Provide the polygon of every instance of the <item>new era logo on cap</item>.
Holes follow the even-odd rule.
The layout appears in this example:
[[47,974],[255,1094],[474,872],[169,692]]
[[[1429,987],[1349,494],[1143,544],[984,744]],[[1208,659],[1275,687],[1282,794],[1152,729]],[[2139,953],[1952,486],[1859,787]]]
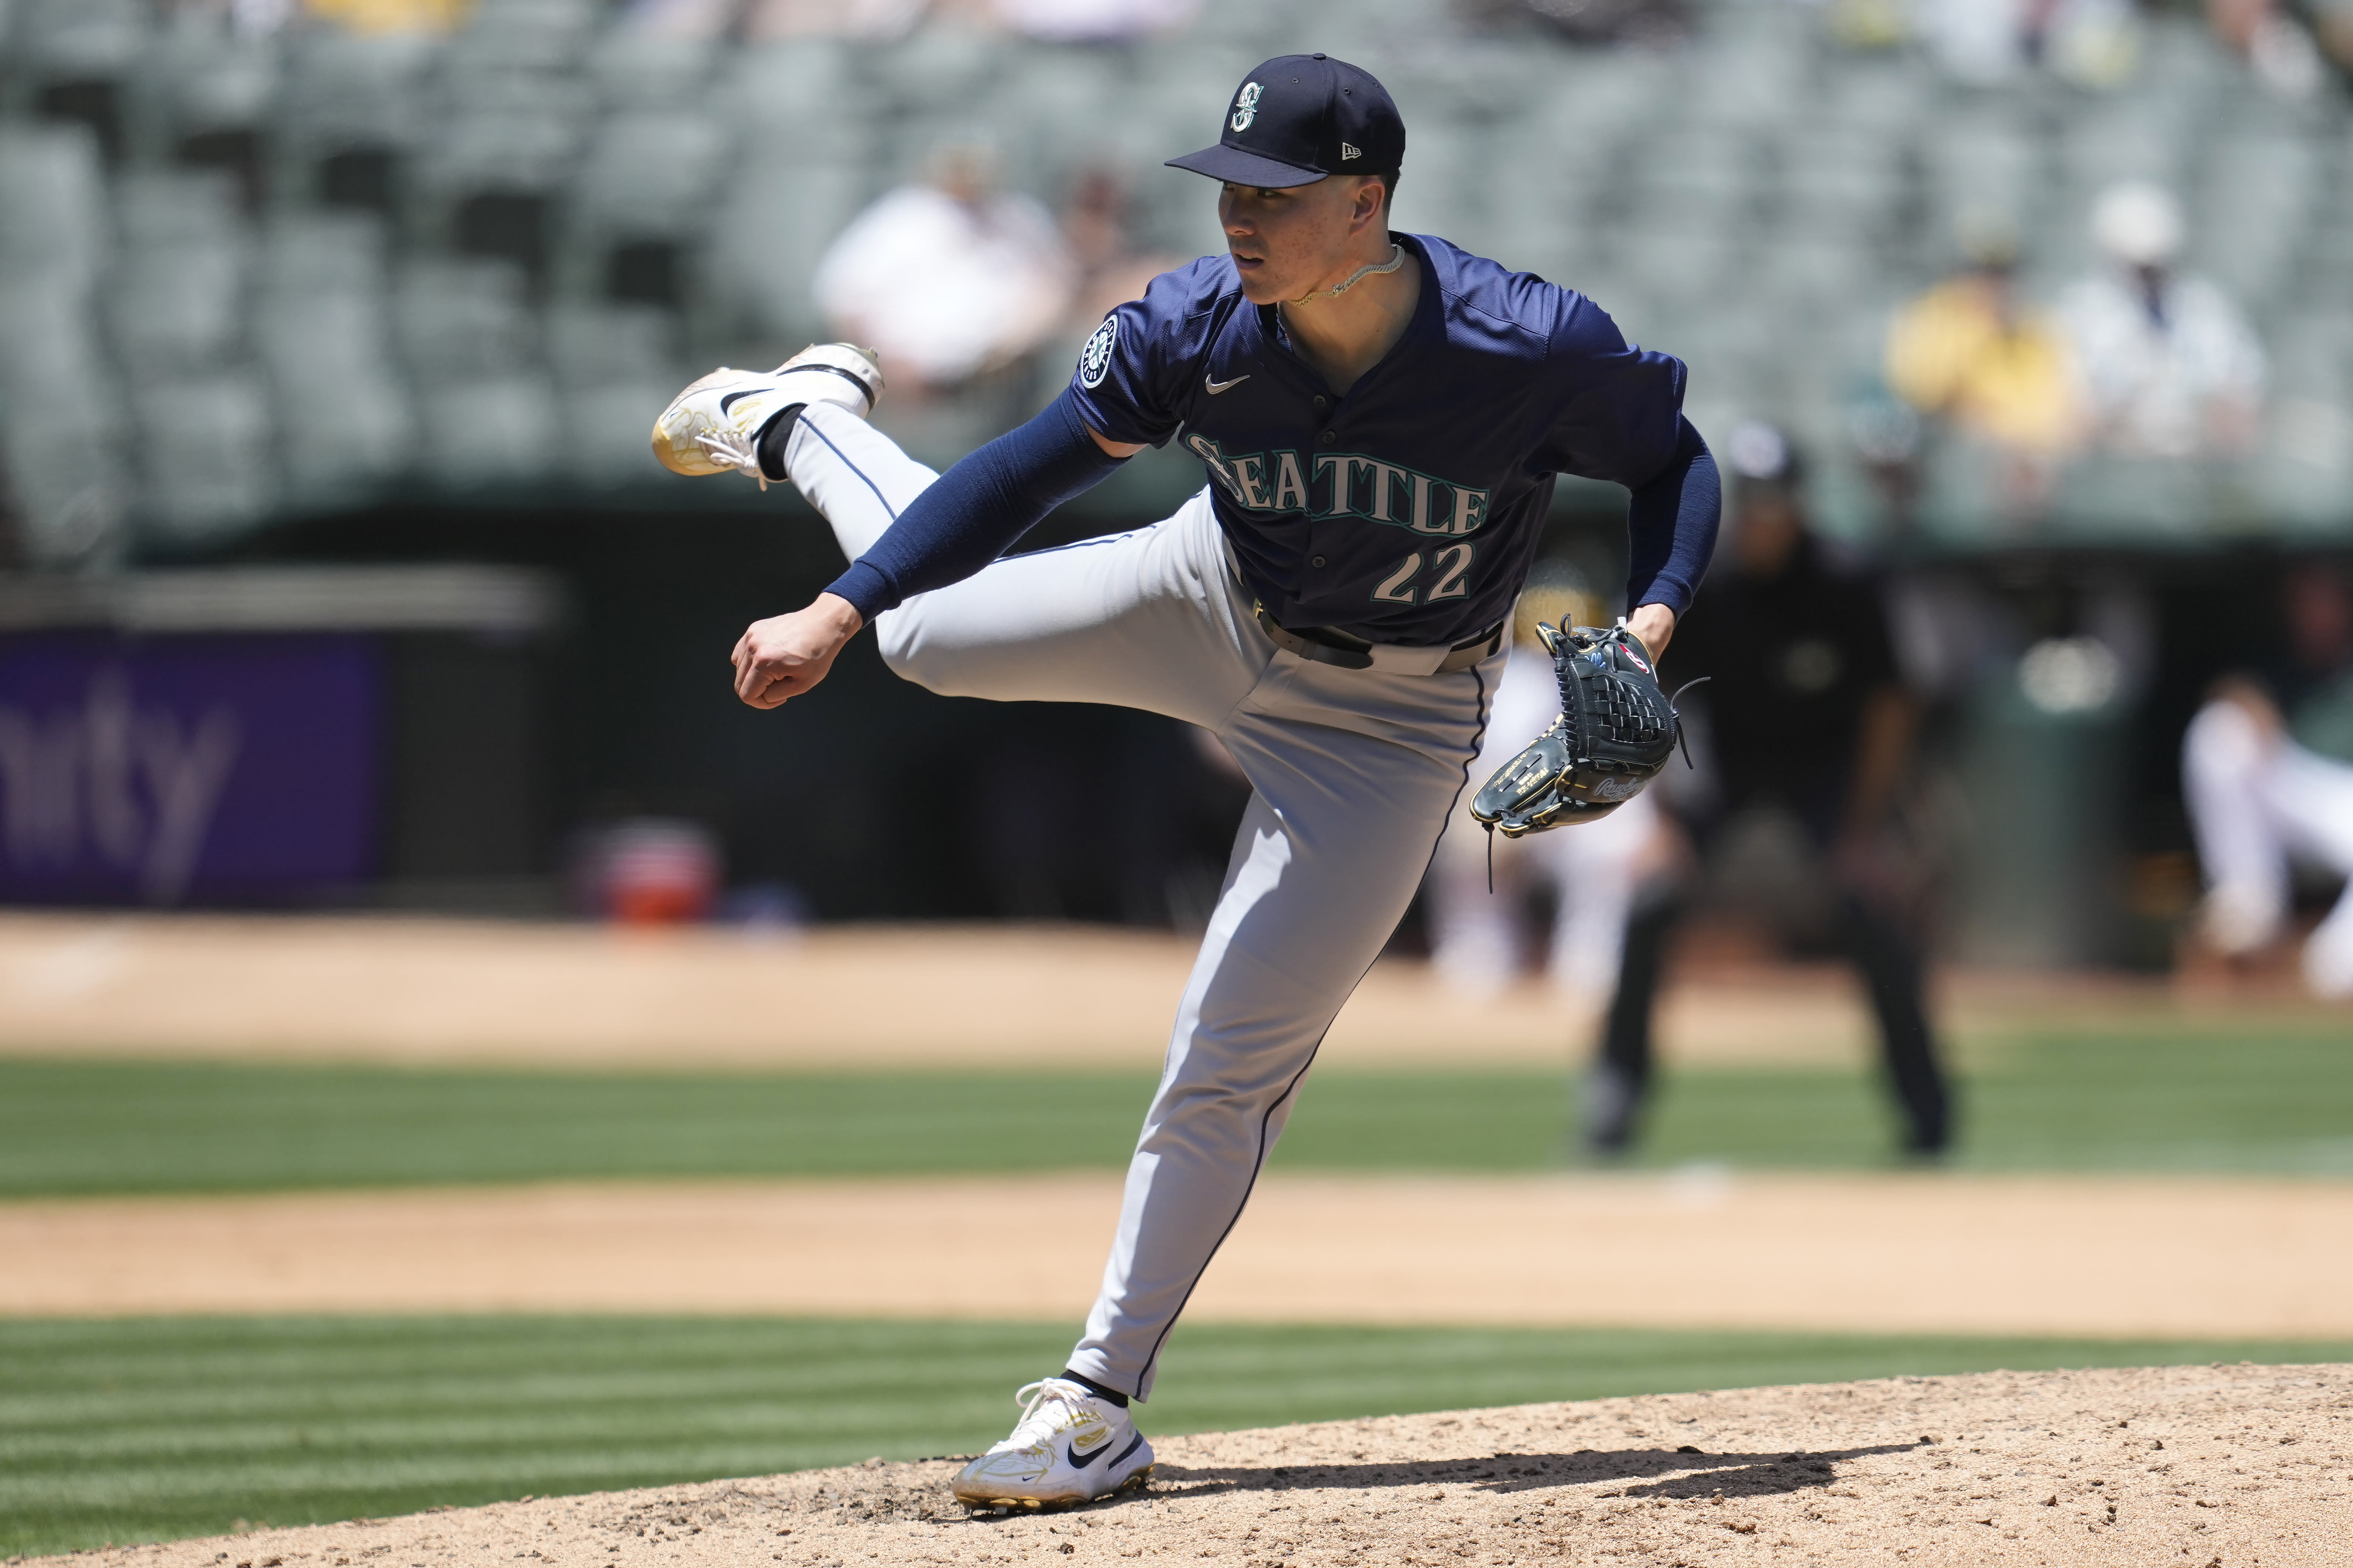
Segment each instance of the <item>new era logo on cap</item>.
[[1272,189],[1308,184],[1342,172],[1388,173],[1401,167],[1406,140],[1402,120],[1389,94],[1368,71],[1322,54],[1277,57],[1253,70],[1237,92],[1219,145],[1167,162],[1171,165],[1232,184]]

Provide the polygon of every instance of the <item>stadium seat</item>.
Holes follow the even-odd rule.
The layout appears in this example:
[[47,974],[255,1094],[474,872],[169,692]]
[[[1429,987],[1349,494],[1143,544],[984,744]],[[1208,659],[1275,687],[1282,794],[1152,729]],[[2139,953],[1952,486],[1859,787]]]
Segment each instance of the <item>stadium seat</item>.
[[263,231],[258,281],[265,298],[274,302],[291,297],[324,293],[380,295],[385,284],[385,237],[384,222],[366,214],[299,211],[280,214]]
[[248,371],[222,370],[195,377],[132,381],[131,393],[139,435],[137,448],[142,481],[136,515],[142,529],[177,547],[200,543],[245,530],[276,504],[269,396],[260,377]]
[[34,564],[62,567],[84,564],[112,548],[130,487],[123,443],[109,435],[120,427],[120,392],[91,325],[87,279],[59,270],[0,279],[0,443],[5,443],[9,484],[23,521],[25,552]]
[[563,462],[566,476],[592,486],[611,487],[659,481],[659,469],[649,454],[648,437],[653,421],[684,379],[674,343],[675,317],[650,307],[575,303],[552,308],[547,321],[548,358],[559,393],[564,443]]
[[120,163],[127,152],[128,127],[124,101],[126,83],[153,29],[153,13],[137,0],[26,0],[6,30],[5,58],[0,57],[41,119],[88,125],[110,165]]
[[1841,237],[1884,237],[1892,234],[1908,189],[1899,146],[1883,135],[1842,125],[1817,126],[1787,138],[1780,144],[1778,190],[1768,203],[1768,220],[1786,232]]
[[525,279],[518,268],[496,260],[447,258],[417,258],[406,262],[395,282],[395,331],[401,358],[411,374],[426,383],[510,374],[536,363],[538,344],[534,321],[528,305]]
[[0,125],[0,285],[11,280],[54,277],[72,280],[76,289],[87,291],[108,254],[111,229],[97,139],[86,127]]
[[715,38],[652,35],[618,27],[607,32],[589,55],[586,69],[600,103],[611,109],[660,109],[684,105],[700,100],[716,68],[721,52]]
[[591,47],[607,8],[592,0],[477,0],[472,13],[456,38],[454,53],[480,65],[485,71],[568,72],[576,68]]
[[2303,137],[2241,136],[2219,142],[2207,154],[2191,226],[2191,256],[2198,268],[2247,301],[2267,300],[2282,289],[2325,194],[2320,160],[2314,146]]
[[544,376],[532,371],[430,384],[420,390],[423,474],[433,484],[459,491],[529,484],[556,471],[563,451],[563,434],[553,391]]
[[1763,127],[1784,122],[1806,105],[1814,81],[1814,43],[1812,19],[1795,6],[1742,6],[1719,12],[1694,40],[1683,61],[1687,91],[1682,101],[1683,113],[1694,121],[1734,129]]
[[1697,212],[1672,211],[1633,216],[1610,234],[1608,261],[1613,271],[1641,279],[1645,294],[1663,304],[1678,306],[1708,305],[1722,298],[1746,252],[1744,237],[1731,226]]
[[424,142],[433,117],[426,87],[442,47],[438,39],[406,35],[364,36],[322,30],[300,36],[289,48],[286,78],[280,95],[274,140],[279,163],[272,188],[288,198],[393,215],[397,205],[401,162]]
[[2030,230],[2042,217],[2051,183],[2045,149],[2025,128],[1996,116],[1978,114],[1937,125],[1927,133],[1923,143],[1926,230],[1922,238],[1933,255],[1952,256],[1955,233],[1967,222],[1996,218]]
[[714,95],[721,118],[740,128],[749,157],[770,165],[797,162],[836,166],[865,158],[871,145],[878,113],[872,96],[862,90],[864,72],[858,54],[837,39],[793,39],[742,51],[723,69]]
[[686,242],[706,225],[710,207],[733,149],[733,129],[697,109],[627,110],[601,120],[590,139],[577,176],[570,183],[560,291],[577,297],[595,293],[677,306],[682,302],[680,258]]
[[406,387],[395,367],[383,295],[325,290],[273,297],[258,314],[253,333],[259,353],[269,374],[290,496],[306,505],[347,504],[364,498],[369,489],[401,477],[415,455],[415,422]]
[[536,288],[550,271],[552,211],[579,153],[591,107],[584,85],[575,80],[525,76],[503,81],[497,100],[458,108],[417,157],[410,219],[437,243],[459,253],[512,262]]
[[860,169],[771,163],[765,159],[748,163],[731,181],[732,200],[723,206],[710,235],[704,266],[712,304],[724,326],[778,344],[794,346],[825,331],[811,293],[811,282],[825,247],[860,209],[869,192]]
[[540,366],[538,335],[521,268],[499,261],[421,258],[405,265],[396,283],[396,330],[401,355],[416,382],[421,429],[420,465],[429,481],[457,489],[524,481],[547,474],[557,461],[560,435],[553,395]]
[[227,174],[147,173],[131,174],[116,185],[120,247],[105,291],[105,312],[114,345],[132,380],[197,372],[226,363],[239,349],[249,247],[232,180]]
[[406,391],[394,358],[385,276],[384,225],[361,214],[320,214],[280,216],[263,234],[251,334],[273,388],[289,496],[306,505],[339,502],[397,475],[412,458],[414,430]]
[[225,16],[184,8],[142,55],[132,80],[131,124],[143,159],[222,170],[236,180],[241,203],[248,212],[259,212],[266,197],[269,175],[264,139],[280,81],[280,55],[266,40],[238,37]]
[[677,235],[685,232],[704,214],[732,148],[732,129],[705,112],[673,109],[628,110],[602,119],[590,138],[578,174],[569,185],[575,217],[591,233]]
[[2260,514],[2297,531],[2331,530],[2343,525],[2346,495],[2353,489],[2353,311],[2309,316],[2287,323],[2274,338],[2271,395],[2262,455],[2248,465],[2246,479]]
[[1633,172],[1640,193],[1636,209],[1666,215],[1680,210],[1715,215],[1725,219],[1748,215],[1761,193],[1766,176],[1754,139],[1728,131],[1694,129],[1659,138],[1641,150]]

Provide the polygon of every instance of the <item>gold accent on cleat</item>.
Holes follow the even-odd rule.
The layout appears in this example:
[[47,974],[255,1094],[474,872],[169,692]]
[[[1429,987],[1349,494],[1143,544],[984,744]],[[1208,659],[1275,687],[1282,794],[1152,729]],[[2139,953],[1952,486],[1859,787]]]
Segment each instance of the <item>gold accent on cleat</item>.
[[752,372],[723,366],[696,380],[675,397],[655,422],[649,441],[655,458],[672,472],[697,478],[735,470],[767,482],[757,467],[756,442],[761,430],[784,408],[813,402],[833,403],[864,417],[880,400],[884,382],[876,352],[843,342],[811,344],[771,372]]

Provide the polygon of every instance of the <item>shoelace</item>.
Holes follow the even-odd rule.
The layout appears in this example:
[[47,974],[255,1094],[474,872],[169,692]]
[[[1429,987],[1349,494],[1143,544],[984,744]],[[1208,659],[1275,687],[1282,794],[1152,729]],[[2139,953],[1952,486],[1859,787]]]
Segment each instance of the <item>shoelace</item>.
[[754,478],[764,494],[769,483],[759,463],[755,444],[750,440],[737,437],[731,431],[698,436],[698,442],[710,455],[713,461],[723,466],[734,468]]
[[1081,1405],[1091,1396],[1082,1388],[1062,1379],[1046,1379],[1022,1386],[1014,1396],[1015,1403],[1022,1408],[1022,1416],[1003,1447],[1015,1449],[1047,1439],[1057,1428],[1050,1419],[1039,1420],[1039,1406],[1051,1403],[1062,1405],[1074,1416],[1084,1414]]

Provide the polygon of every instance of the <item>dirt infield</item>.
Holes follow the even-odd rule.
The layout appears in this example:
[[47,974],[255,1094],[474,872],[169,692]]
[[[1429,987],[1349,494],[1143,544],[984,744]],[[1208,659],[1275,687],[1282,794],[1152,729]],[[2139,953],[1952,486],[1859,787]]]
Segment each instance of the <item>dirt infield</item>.
[[[2353,1338],[2353,1184],[2280,1181],[1962,1176],[1738,1175],[1700,1173],[1678,1176],[1384,1177],[1269,1176],[1187,1310],[1197,1320],[1506,1325],[1595,1325],[2131,1337]],[[576,1185],[203,1198],[64,1200],[0,1206],[0,1314],[109,1315],[196,1311],[554,1310],[740,1311],[931,1318],[1078,1320],[1092,1300],[1121,1193],[1117,1173],[848,1182]]]
[[[85,916],[0,914],[0,1052],[649,1067],[1151,1066],[1158,1061],[1195,945],[1181,936],[1082,926],[851,926],[764,937],[710,928],[641,932],[584,925],[375,917]],[[1416,961],[1383,961],[1343,1012],[1321,1054],[1326,1065],[1564,1063],[1590,1036],[1581,1004],[1533,982],[1485,999],[1463,997]],[[1679,983],[1661,1008],[1662,1050],[1683,1062],[1844,1063],[1864,1057],[1868,1027],[1851,978],[1841,969],[1720,966]],[[2224,1016],[2232,998],[2184,1001],[2154,984],[1960,974],[1947,983],[1947,1016],[1964,1047],[1987,1035],[2093,1017],[2121,1028]],[[2343,1018],[2290,996],[2265,1000],[2266,1016]]]
[[965,1515],[944,1491],[952,1462],[927,1461],[534,1501],[45,1559],[121,1568],[427,1568],[448,1563],[764,1565],[1092,1563],[1179,1560],[1267,1568],[1370,1568],[1437,1563],[1874,1564],[2042,1564],[2059,1568],[2342,1568],[2353,1551],[2353,1366],[2242,1367],[1982,1375],[1621,1399],[1356,1421],[1166,1440],[1149,1491],[1059,1515]]

